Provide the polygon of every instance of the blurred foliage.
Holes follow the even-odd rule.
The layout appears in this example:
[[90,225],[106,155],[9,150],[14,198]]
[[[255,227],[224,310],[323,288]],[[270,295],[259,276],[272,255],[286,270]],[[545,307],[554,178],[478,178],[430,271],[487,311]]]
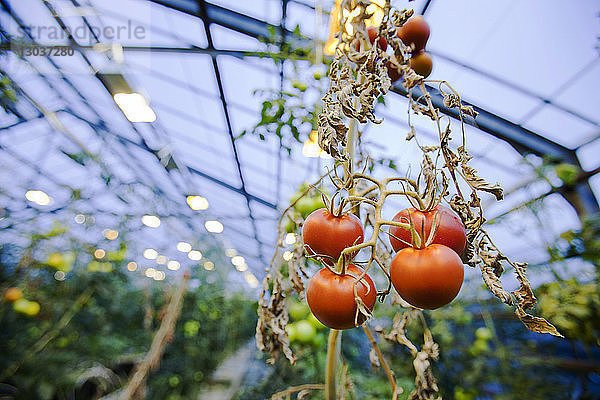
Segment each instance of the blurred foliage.
[[[101,262],[92,257],[94,248],[85,243],[63,237],[67,229],[56,223],[50,232],[31,235],[29,246],[23,249],[7,244],[0,246],[0,335],[0,380],[0,393],[15,391],[15,399],[92,399],[116,389],[125,383],[136,362],[143,358],[161,321],[171,289],[168,281],[155,282],[145,278],[131,280],[132,273],[126,271],[126,241],[122,239],[114,251],[107,251]],[[176,399],[193,398],[219,362],[253,335],[256,322],[256,303],[226,292],[222,280],[209,278],[210,272],[195,267],[191,279],[200,281],[198,289],[190,290],[186,295],[172,341],[167,346],[159,368],[148,376],[146,399]],[[28,303],[38,304],[40,309],[34,313]],[[53,240],[64,240],[59,251]],[[20,289],[8,291],[12,286]]]

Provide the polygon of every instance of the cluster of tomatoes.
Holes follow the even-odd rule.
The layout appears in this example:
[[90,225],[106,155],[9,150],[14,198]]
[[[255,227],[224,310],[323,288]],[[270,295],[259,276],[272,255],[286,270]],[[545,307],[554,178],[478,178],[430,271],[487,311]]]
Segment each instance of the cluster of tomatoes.
[[[396,29],[396,36],[401,39],[404,44],[412,48],[410,63],[410,67],[418,74],[426,78],[431,74],[433,67],[433,63],[431,55],[424,50],[430,34],[430,28],[428,24],[422,16],[413,16],[404,25]],[[386,51],[388,46],[386,39],[379,35],[379,29],[375,26],[368,26],[367,31],[369,40],[372,46],[377,40],[377,44],[381,50]],[[394,82],[401,78],[402,74],[395,63],[388,61],[386,65],[390,79]],[[360,51],[361,47],[360,40],[356,40],[355,45],[355,50]]]
[[[459,218],[449,208],[439,205],[429,211],[423,212],[413,208],[402,210],[392,219],[410,227],[394,226],[389,228],[390,243],[396,253],[388,270],[394,288],[403,299],[415,307],[426,309],[435,309],[450,303],[457,295],[462,285],[464,277],[463,265],[459,256],[466,248],[466,230]],[[346,249],[364,242],[364,230],[359,218],[350,212],[336,215],[324,207],[311,213],[303,224],[302,231],[304,245],[309,255],[325,265],[310,280],[307,287],[307,300],[310,310],[319,321],[331,329],[350,329],[362,324],[365,320],[363,313],[359,313],[355,293],[369,311],[373,310],[378,295],[372,279],[360,266],[350,263],[340,272],[332,268]],[[350,254],[348,259],[353,259],[356,254]]]

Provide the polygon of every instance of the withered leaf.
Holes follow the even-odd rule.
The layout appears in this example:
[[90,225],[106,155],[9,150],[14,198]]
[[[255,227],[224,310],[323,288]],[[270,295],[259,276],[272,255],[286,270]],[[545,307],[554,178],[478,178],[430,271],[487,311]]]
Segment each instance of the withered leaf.
[[558,332],[556,328],[545,319],[540,317],[536,317],[526,313],[521,307],[517,307],[515,311],[517,316],[530,331],[538,333],[547,333],[559,337],[565,337]]
[[488,192],[494,195],[498,201],[503,199],[503,190],[499,184],[491,184],[484,180],[483,178],[479,177],[477,171],[473,168],[467,165],[463,162],[461,165],[464,177],[469,183],[475,189],[483,191]]
[[500,280],[494,273],[493,269],[491,267],[483,266],[482,264],[481,269],[483,278],[486,285],[492,294],[501,300],[504,304],[512,305],[513,303],[510,293],[504,289]]
[[517,301],[517,304],[525,310],[531,308],[536,304],[537,300],[534,294],[526,275],[526,263],[515,263],[515,271],[517,278],[520,283],[520,288],[516,291],[511,292],[515,297]]

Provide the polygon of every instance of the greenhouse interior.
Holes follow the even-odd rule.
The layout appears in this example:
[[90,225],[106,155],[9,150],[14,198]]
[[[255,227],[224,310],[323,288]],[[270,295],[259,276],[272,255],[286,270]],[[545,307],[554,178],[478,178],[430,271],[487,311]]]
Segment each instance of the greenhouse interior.
[[600,3],[595,0],[474,1],[470,0],[0,0],[0,399],[53,400],[218,400],[355,399],[359,400],[600,399]]

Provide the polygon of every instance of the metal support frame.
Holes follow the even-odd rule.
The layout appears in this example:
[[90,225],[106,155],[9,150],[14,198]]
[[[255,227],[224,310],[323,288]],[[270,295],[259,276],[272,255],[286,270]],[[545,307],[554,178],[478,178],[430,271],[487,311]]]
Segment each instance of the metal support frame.
[[[288,30],[281,31],[281,27],[260,20],[204,1],[188,0],[149,0],[155,3],[201,18],[206,18],[205,23],[214,23],[255,38],[268,38],[278,41],[285,35],[287,43],[293,48],[307,48],[311,46],[311,40],[305,37],[301,37]],[[569,149],[534,132],[474,105],[466,104],[474,107],[479,114],[476,120],[464,121],[475,127],[507,142],[522,154],[535,154],[541,156],[548,156],[560,162],[565,162],[581,167],[574,150]],[[575,190],[581,200],[578,205],[570,202],[578,211],[582,215],[598,212],[599,208],[598,201],[594,195],[588,181],[576,185]],[[454,118],[459,118],[458,110],[447,108],[443,103],[441,93],[435,88],[428,86],[427,88],[432,98],[433,104],[443,113]],[[409,93],[397,82],[391,90],[406,97]],[[420,102],[425,100],[420,98],[421,92],[417,90],[412,92],[412,97]],[[205,10],[204,15],[200,11],[201,7]]]

